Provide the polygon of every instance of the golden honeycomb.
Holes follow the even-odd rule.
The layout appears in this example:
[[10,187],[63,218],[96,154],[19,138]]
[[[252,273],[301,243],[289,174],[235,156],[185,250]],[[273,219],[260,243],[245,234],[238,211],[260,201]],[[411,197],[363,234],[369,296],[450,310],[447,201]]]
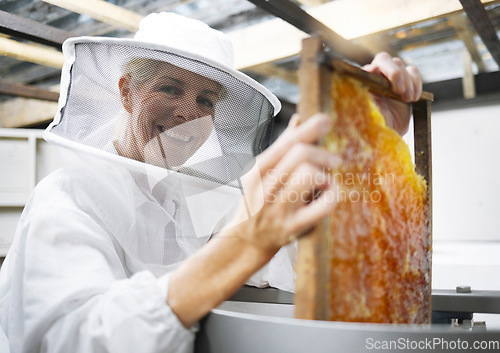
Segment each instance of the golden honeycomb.
[[329,304],[330,320],[337,321],[386,323],[428,323],[430,307],[431,242],[428,229],[427,193],[425,180],[415,172],[408,146],[396,132],[387,126],[367,88],[350,77],[334,74],[331,93],[332,103],[330,114],[333,121],[331,130],[324,141],[325,147],[330,151],[341,156],[343,162],[339,168],[329,173],[339,188],[336,207],[329,218],[330,245]]

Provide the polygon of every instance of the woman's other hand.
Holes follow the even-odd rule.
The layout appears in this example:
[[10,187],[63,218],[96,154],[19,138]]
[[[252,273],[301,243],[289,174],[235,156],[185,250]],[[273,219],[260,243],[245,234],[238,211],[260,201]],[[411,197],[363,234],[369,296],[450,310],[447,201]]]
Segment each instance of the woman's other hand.
[[401,102],[384,97],[374,95],[374,99],[385,118],[387,125],[397,131],[400,135],[404,135],[408,130],[411,113],[409,103],[417,101],[422,93],[422,79],[416,66],[409,65],[407,67],[401,59],[392,57],[388,54],[383,52],[376,55],[372,63],[364,66],[363,69],[369,72],[383,74],[390,82],[394,92],[400,95],[403,101]]

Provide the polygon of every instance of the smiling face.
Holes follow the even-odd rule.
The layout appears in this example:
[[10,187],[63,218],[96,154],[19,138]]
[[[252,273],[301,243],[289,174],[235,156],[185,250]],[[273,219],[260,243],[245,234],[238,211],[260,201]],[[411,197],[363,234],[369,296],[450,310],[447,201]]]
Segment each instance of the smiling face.
[[133,72],[123,75],[119,82],[119,87],[123,105],[129,114],[124,135],[117,144],[118,154],[140,161],[168,167],[181,165],[198,150],[201,145],[206,141],[213,129],[213,119],[216,104],[222,94],[222,86],[217,82],[192,72],[167,63],[149,60],[150,66],[149,73],[138,79]]

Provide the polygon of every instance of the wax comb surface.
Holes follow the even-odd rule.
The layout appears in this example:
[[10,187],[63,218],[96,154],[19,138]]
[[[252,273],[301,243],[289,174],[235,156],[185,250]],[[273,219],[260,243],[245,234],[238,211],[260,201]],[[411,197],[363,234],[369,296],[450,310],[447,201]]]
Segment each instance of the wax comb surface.
[[431,261],[431,242],[428,227],[427,193],[425,179],[415,173],[408,146],[396,132],[385,125],[385,120],[374,103],[368,90],[356,81],[345,76],[334,74],[332,80],[331,103],[332,129],[325,139],[324,144],[328,150],[341,156],[343,162],[339,168],[331,172],[331,176],[339,186],[338,203],[330,218],[330,245],[329,304],[330,320],[342,321],[388,323],[427,323],[430,311]]

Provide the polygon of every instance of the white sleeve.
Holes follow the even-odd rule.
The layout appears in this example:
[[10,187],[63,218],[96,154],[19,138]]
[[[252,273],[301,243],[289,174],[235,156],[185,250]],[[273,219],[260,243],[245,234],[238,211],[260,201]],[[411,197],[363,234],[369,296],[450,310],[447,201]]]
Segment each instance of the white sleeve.
[[145,271],[135,274],[131,278],[115,281],[107,292],[93,298],[86,303],[57,319],[47,332],[43,340],[49,352],[193,352],[194,330],[185,329],[166,303],[166,296],[160,292],[156,278],[150,273]]
[[123,261],[106,232],[92,216],[60,200],[56,204],[44,204],[21,219],[19,230],[9,256],[8,276],[10,284],[8,299],[10,303],[4,328],[10,341],[11,353],[26,352],[76,353],[125,352],[155,353],[160,352],[193,352],[195,329],[185,329],[166,302],[169,276],[158,278],[146,271],[137,273],[128,278]]
[[5,334],[2,328],[0,326],[0,351],[4,353],[9,353],[10,351],[8,339]]
[[270,261],[270,262],[253,275],[245,284],[258,287],[265,287],[269,286],[290,292],[295,292],[295,283],[296,275],[294,269],[297,251],[297,242],[292,243],[281,248]]

